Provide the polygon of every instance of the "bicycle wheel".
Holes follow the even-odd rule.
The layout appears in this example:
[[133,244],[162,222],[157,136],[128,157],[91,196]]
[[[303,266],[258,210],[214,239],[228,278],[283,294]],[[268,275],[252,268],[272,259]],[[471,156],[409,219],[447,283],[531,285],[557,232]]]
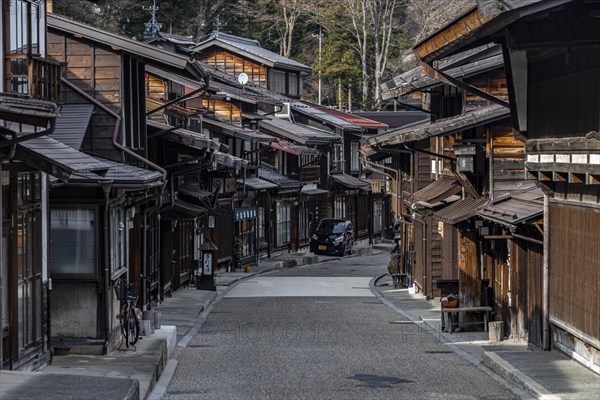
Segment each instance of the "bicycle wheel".
[[125,323],[125,329],[127,333],[126,338],[127,343],[133,345],[137,343],[139,337],[139,333],[140,327],[139,320],[133,306],[130,306],[127,315],[127,319]]

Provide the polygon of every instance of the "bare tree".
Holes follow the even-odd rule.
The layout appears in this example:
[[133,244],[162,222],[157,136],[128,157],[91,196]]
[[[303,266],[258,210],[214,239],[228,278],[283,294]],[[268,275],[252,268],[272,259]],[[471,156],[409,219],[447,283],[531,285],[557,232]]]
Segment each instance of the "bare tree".
[[380,84],[387,66],[390,44],[392,40],[392,33],[395,27],[396,13],[399,1],[395,0],[374,0],[369,2],[369,7],[374,45],[374,91],[374,99],[377,109],[382,109],[382,98]]
[[[393,38],[392,34],[399,24],[397,11],[400,5],[405,0],[334,0],[334,10],[319,13],[326,26],[334,27],[352,38],[351,41],[346,41],[347,45],[351,47],[359,57],[361,62],[362,98],[362,107],[366,108],[372,99],[379,109],[381,105],[381,96],[379,87],[387,66],[390,47]],[[328,29],[329,34],[334,33],[336,29]],[[370,90],[372,80],[374,85],[372,93]],[[373,93],[373,98],[369,97]]]

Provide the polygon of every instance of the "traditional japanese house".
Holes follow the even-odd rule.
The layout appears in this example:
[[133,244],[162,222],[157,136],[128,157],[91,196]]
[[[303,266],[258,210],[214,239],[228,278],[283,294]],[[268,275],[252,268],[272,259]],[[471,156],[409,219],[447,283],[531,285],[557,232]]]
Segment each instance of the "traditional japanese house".
[[353,221],[355,240],[369,239],[369,197],[370,183],[360,180],[359,143],[363,129],[349,121],[332,114],[321,107],[306,102],[294,101],[286,105],[285,113],[280,115],[289,119],[299,124],[326,131],[340,138],[339,141],[335,141],[327,151],[327,163],[320,173],[326,174],[329,192],[326,199],[323,195],[323,203],[319,205],[319,212],[323,209],[327,210],[327,214],[321,216],[347,219]]
[[[343,177],[334,180],[346,188],[359,187],[368,194],[367,198],[360,196],[356,198],[356,219],[353,221],[358,240],[368,237],[371,244],[374,237],[380,238],[383,233],[384,227],[391,225],[390,198],[385,195],[384,175],[374,170],[364,170],[360,158],[360,140],[384,133],[389,128],[386,124],[348,113],[304,101],[301,102],[359,127],[359,131],[352,129],[345,129],[343,150],[344,168],[348,174],[366,183],[366,185],[352,180],[352,178]],[[364,177],[368,172],[369,178]]]
[[209,38],[193,47],[192,54],[195,58],[236,78],[242,74],[243,83],[250,83],[269,90],[294,98],[300,98],[303,93],[303,77],[311,72],[312,68],[286,57],[280,55],[262,47],[258,41],[216,31],[211,34]]
[[[599,248],[597,242],[600,213],[598,205],[598,176],[600,172],[598,137],[600,108],[596,89],[600,76],[599,30],[596,16],[600,11],[598,3],[579,0],[557,2],[541,1],[510,1],[482,3],[425,42],[415,48],[416,54],[427,63],[478,43],[498,43],[502,45],[509,93],[511,100],[512,126],[525,142],[527,174],[530,179],[534,179],[544,191],[543,254],[540,275],[526,282],[539,293],[541,344],[542,349],[559,348],[595,371],[599,372],[598,355],[600,350],[599,301]],[[523,248],[522,257],[531,257],[530,249]]]
[[[439,61],[438,67],[443,69],[444,78],[435,81],[420,70],[410,71],[383,85],[387,97],[412,95],[414,91],[420,91],[423,104],[436,117],[432,123],[410,126],[366,141],[384,154],[397,154],[397,163],[404,172],[404,179],[409,178],[410,187],[404,187],[403,196],[407,201],[405,213],[410,213],[412,222],[404,233],[403,244],[414,282],[426,295],[437,296],[452,282],[465,305],[493,305],[497,320],[505,321],[505,334],[516,337],[531,335],[536,338],[540,333],[532,331],[538,324],[532,319],[530,324],[521,318],[526,305],[510,310],[509,286],[513,292],[527,293],[527,286],[514,280],[517,271],[528,271],[537,258],[523,259],[510,258],[509,247],[516,244],[527,247],[537,242],[536,234],[523,224],[540,216],[541,208],[533,200],[512,225],[492,224],[485,213],[479,214],[489,222],[475,218],[483,205],[490,213],[495,204],[514,205],[517,211],[520,197],[535,199],[536,193],[531,182],[524,180],[524,145],[512,134],[502,59],[498,46],[485,45]],[[406,150],[414,151],[412,156],[404,155]]]
[[3,94],[0,100],[0,168],[1,186],[0,213],[2,217],[0,228],[0,339],[0,368],[30,370],[44,365],[50,359],[50,291],[52,287],[49,262],[53,253],[49,235],[50,225],[49,178],[65,182],[80,174],[88,174],[96,179],[103,179],[110,167],[107,163],[82,153],[51,137],[60,131],[59,113],[66,114],[56,106],[61,102],[60,65],[46,58],[46,5],[44,1],[36,2],[13,0],[2,1],[0,27],[2,37],[0,79],[0,90]]
[[[178,106],[179,111],[165,111],[168,115],[158,116],[181,126],[185,126],[207,138],[211,138],[230,154],[216,154],[213,160],[214,164],[200,179],[187,176],[186,182],[213,196],[206,217],[200,223],[200,231],[213,241],[218,248],[218,265],[222,267],[229,266],[233,261],[233,251],[236,237],[243,242],[243,251],[242,262],[247,264],[256,262],[257,249],[256,244],[257,196],[251,186],[239,191],[238,182],[244,182],[244,178],[256,177],[258,165],[258,154],[261,142],[269,143],[276,139],[259,133],[246,123],[248,114],[255,115],[256,101],[251,94],[242,96],[222,94],[223,85],[211,79],[210,86],[205,86],[201,83],[157,68],[149,68],[147,75],[147,91],[151,102],[164,101],[169,98],[186,107]],[[197,68],[204,70],[207,66],[196,61]]]
[[[145,104],[145,65],[149,64],[203,81],[202,72],[193,67],[186,58],[52,14],[48,18],[48,55],[64,64],[63,91],[64,108],[73,109],[63,140],[68,141],[70,146],[110,161],[109,178],[92,182],[89,176],[81,176],[52,190],[52,225],[56,238],[67,240],[74,234],[86,240],[85,261],[57,257],[52,263],[51,270],[56,282],[52,308],[54,337],[76,343],[94,345],[106,352],[116,343],[119,286],[123,279],[135,282],[139,308],[149,309],[166,294],[186,282],[192,273],[190,259],[198,252],[194,250],[190,214],[204,212],[198,208],[177,213],[187,205],[176,202],[178,188],[174,182],[189,160],[182,160],[191,152],[195,158],[193,168],[201,168],[205,159],[220,146],[202,137],[192,137],[192,144],[185,144],[190,134],[169,129],[158,133],[147,126]],[[173,254],[173,244],[161,239],[162,224],[169,224],[169,230],[182,240]],[[177,261],[175,267],[164,259],[165,253]],[[74,299],[78,299],[79,307],[66,307]]]
[[[273,146],[273,157],[279,149],[279,159],[284,159],[294,164],[289,171],[294,179],[299,180],[303,185],[298,200],[298,204],[291,216],[298,221],[292,224],[299,227],[297,234],[294,228],[292,232],[298,239],[293,242],[292,249],[298,249],[308,245],[310,235],[320,220],[328,215],[328,178],[327,174],[328,166],[328,153],[335,142],[339,142],[341,138],[334,134],[304,125],[292,122],[288,117],[272,117],[263,119],[259,123],[259,131],[278,137],[281,141]],[[277,164],[269,160],[273,164]]]
[[316,188],[319,181],[319,164],[321,152],[317,149],[282,140],[271,143],[268,148],[261,152],[261,166],[258,177],[279,185],[269,192],[271,199],[267,199],[266,204],[272,204],[267,209],[272,209],[276,216],[285,216],[290,224],[280,224],[278,218],[274,230],[274,248],[286,247],[292,251],[296,251],[309,245],[310,233],[310,225],[315,222],[311,211],[317,204],[311,204],[311,198],[326,191]]

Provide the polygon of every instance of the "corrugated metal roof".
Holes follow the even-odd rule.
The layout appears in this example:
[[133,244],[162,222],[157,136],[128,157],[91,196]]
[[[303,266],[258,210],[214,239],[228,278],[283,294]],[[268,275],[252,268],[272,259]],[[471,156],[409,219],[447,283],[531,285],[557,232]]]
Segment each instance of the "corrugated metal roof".
[[337,135],[301,124],[294,123],[286,119],[272,118],[270,119],[266,119],[259,122],[259,130],[285,138],[304,145],[316,145],[327,144],[335,141],[339,141],[342,139]]
[[213,153],[213,161],[229,168],[240,169],[248,167],[248,161],[234,156],[229,154],[219,152],[218,150]]
[[321,189],[313,187],[309,187],[306,185],[302,187],[301,194],[312,196],[313,195],[317,195],[324,194],[330,192],[327,190]]
[[178,187],[178,191],[188,196],[196,198],[202,200],[210,199],[213,195],[211,192],[200,188],[200,184],[198,182],[194,182],[187,181]]
[[210,139],[206,138],[203,134],[196,132],[180,128],[176,128],[170,125],[159,123],[151,120],[147,120],[147,129],[152,132],[166,131],[161,135],[166,139],[175,143],[178,143],[196,150],[217,150],[220,148],[220,144],[215,142]]
[[453,225],[477,215],[477,210],[488,201],[488,197],[482,197],[478,199],[475,199],[471,197],[467,197],[449,205],[435,212],[434,213],[434,217],[442,221]]
[[303,185],[302,182],[292,179],[283,175],[278,172],[273,168],[264,165],[259,167],[258,174],[260,178],[276,184],[279,186],[278,192],[291,192],[300,191]]
[[[279,186],[276,184],[263,179],[257,178],[248,178],[245,182],[246,186],[247,186],[255,190],[261,190],[277,188]],[[245,180],[239,179],[238,178],[238,182],[239,184],[243,184]]]
[[279,142],[265,143],[260,143],[274,149],[298,156],[301,155],[311,155],[316,156],[322,153],[317,149],[295,144],[291,142],[284,140],[280,140]]
[[94,104],[66,104],[62,105],[60,113],[56,121],[56,127],[52,134],[52,138],[61,142],[71,147],[76,150],[80,150],[94,109]]
[[416,202],[420,201],[428,203],[435,203],[458,193],[462,192],[462,187],[455,177],[445,175],[412,195],[412,201]]
[[440,135],[450,134],[490,123],[510,117],[510,109],[500,105],[495,104],[452,117],[436,121],[432,123],[418,124],[414,126],[401,128],[397,130],[388,132],[384,134],[375,136],[365,140],[371,147],[379,147],[390,146],[419,140]]
[[47,136],[41,136],[18,144],[15,157],[26,164],[31,165],[64,181],[69,180],[76,174],[90,172],[98,179],[108,171],[110,167],[107,162],[97,159],[64,144]]
[[544,195],[541,189],[537,187],[533,187],[526,190],[511,193],[510,195],[489,203],[479,210],[478,215],[486,219],[506,225],[513,226],[525,222],[530,219],[538,217],[543,214],[543,199]]
[[109,166],[105,176],[101,177],[91,172],[78,172],[69,179],[68,185],[87,184],[99,184],[106,181],[112,181],[112,187],[132,187],[136,186],[140,188],[154,186],[161,184],[162,173],[141,168],[126,164],[121,163],[106,159],[98,158],[98,160]]
[[285,67],[296,70],[308,72],[312,71],[312,68],[296,61],[278,54],[262,47],[258,41],[251,39],[244,38],[221,32],[213,32],[209,38],[195,46],[192,50],[197,51],[201,51],[213,45],[218,45],[241,53],[251,59],[260,61],[272,67],[279,66]]
[[368,119],[357,115],[344,112],[338,110],[313,103],[307,101],[301,100],[301,103],[305,104],[317,109],[322,110],[334,116],[344,120],[354,125],[362,128],[371,129],[386,129],[389,127],[387,125],[380,122]]
[[331,114],[321,109],[313,107],[312,105],[303,103],[299,101],[291,100],[290,105],[294,111],[301,113],[320,122],[329,124],[337,128],[345,130],[349,130],[362,131],[362,128],[346,120]]
[[226,123],[212,118],[204,117],[202,120],[203,127],[208,129],[217,134],[221,134],[232,137],[253,142],[269,142],[277,140],[271,136],[256,131]]
[[341,174],[334,174],[330,175],[330,178],[337,183],[348,188],[365,190],[367,191],[371,189],[371,183],[363,181],[351,175],[343,173]]

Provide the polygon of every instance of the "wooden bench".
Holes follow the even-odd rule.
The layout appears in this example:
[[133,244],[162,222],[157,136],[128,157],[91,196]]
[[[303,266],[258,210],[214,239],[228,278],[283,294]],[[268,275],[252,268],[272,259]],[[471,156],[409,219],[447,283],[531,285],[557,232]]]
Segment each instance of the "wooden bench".
[[[483,324],[485,333],[488,331],[488,326],[489,318],[492,308],[488,306],[482,306],[478,307],[470,307],[448,308],[441,308],[441,327],[442,331],[445,331],[446,323],[446,315],[447,313],[447,318],[449,330],[450,333],[453,333],[455,324],[459,329],[461,325],[466,325]],[[483,313],[483,321],[467,322],[460,323],[459,313],[474,313],[472,312]],[[454,319],[459,319],[455,322]]]

